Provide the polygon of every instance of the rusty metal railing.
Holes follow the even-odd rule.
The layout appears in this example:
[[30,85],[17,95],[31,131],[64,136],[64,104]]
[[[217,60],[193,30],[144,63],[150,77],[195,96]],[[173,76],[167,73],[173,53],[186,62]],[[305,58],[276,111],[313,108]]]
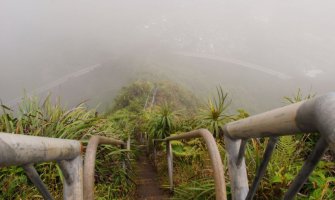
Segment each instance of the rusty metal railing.
[[119,145],[122,147],[120,148],[125,148],[125,147],[129,148],[129,142],[126,143],[120,140],[118,140],[101,136],[92,136],[89,141],[86,151],[84,165],[84,199],[87,200],[93,200],[94,198],[94,174],[96,155],[98,145],[102,144]]
[[[299,191],[320,160],[323,155],[329,147],[333,152],[335,149],[335,93],[331,93],[312,99],[290,105],[270,111],[233,122],[229,123],[224,126],[224,136],[229,160],[228,165],[233,199],[239,200],[252,199],[255,194],[261,179],[264,175],[271,156],[277,142],[279,136],[290,135],[301,133],[320,132],[320,137],[314,149],[305,162],[301,170],[289,187],[284,197],[285,200],[293,199]],[[253,138],[258,138],[261,137],[270,137],[269,141],[265,150],[262,162],[257,170],[255,178],[249,191],[244,157],[245,149],[248,139]]]
[[34,164],[44,162],[57,161],[64,176],[63,197],[67,200],[74,200],[83,199],[83,178],[82,149],[80,141],[62,139],[31,136],[16,134],[0,133],[0,167],[12,166],[15,165],[22,166],[28,177],[37,188],[42,195],[44,199],[53,199],[45,184],[42,181],[33,165]]
[[171,136],[164,139],[154,139],[154,160],[156,157],[156,142],[166,142],[166,148],[168,167],[168,171],[170,187],[170,190],[173,190],[174,186],[173,181],[173,157],[171,145],[170,141],[177,140],[197,138],[201,138],[205,141],[211,161],[213,172],[215,186],[216,200],[225,200],[227,199],[225,179],[224,172],[223,164],[221,158],[217,145],[213,136],[208,130],[204,129],[200,129],[193,131],[189,132],[178,135]]

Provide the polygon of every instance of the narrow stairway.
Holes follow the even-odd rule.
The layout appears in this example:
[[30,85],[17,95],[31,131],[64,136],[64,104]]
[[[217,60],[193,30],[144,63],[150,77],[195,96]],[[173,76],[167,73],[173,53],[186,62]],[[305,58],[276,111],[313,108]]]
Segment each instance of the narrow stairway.
[[146,155],[145,148],[141,148],[141,153],[137,161],[137,174],[136,185],[137,183],[136,199],[145,200],[160,200],[169,199],[169,195],[160,188],[160,186],[155,169],[150,162]]

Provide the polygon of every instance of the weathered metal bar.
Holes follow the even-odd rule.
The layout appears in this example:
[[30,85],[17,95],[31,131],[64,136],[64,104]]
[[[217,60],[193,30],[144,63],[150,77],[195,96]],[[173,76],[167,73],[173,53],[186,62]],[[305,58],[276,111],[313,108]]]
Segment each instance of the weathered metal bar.
[[159,142],[163,142],[167,140],[163,139],[153,139],[153,141]]
[[129,133],[128,138],[126,144],[126,151],[127,149],[126,158],[126,165],[127,169],[130,169],[131,167],[130,158],[131,144],[131,140],[130,135]]
[[52,200],[54,199],[46,186],[41,179],[38,173],[32,164],[27,164],[22,166],[26,174],[31,181],[36,187],[38,190],[42,195],[44,199],[48,200]]
[[154,139],[152,140],[153,142],[153,152],[154,166],[156,166],[157,162],[156,164],[157,154],[157,146],[158,142],[165,142],[165,140],[163,139]]
[[312,99],[290,105],[270,111],[233,122],[226,124],[224,128],[224,133],[229,135],[232,139],[241,139],[276,136],[295,134],[301,132],[319,132],[323,135],[333,151],[335,151],[335,93],[330,93]]
[[169,179],[170,189],[172,192],[174,188],[173,177],[173,157],[172,148],[171,144],[169,140],[167,140],[166,143],[167,162],[168,166],[168,173]]
[[267,166],[269,162],[274,149],[275,149],[276,144],[278,141],[278,137],[270,137],[265,152],[264,151],[263,159],[260,165],[257,170],[257,172],[254,179],[251,187],[246,198],[246,200],[250,200],[253,199],[259,185],[260,181],[265,174]]
[[123,141],[109,138],[101,136],[92,136],[89,141],[86,151],[84,165],[84,199],[87,200],[93,200],[94,198],[94,173],[95,165],[96,153],[98,145],[101,144],[121,145],[125,146],[127,145]]
[[239,139],[235,140],[231,139],[228,135],[225,134],[224,137],[225,147],[227,155],[228,161],[228,169],[229,175],[232,194],[232,199],[235,200],[245,200],[246,197],[249,189],[245,161],[244,157],[242,157],[241,163],[238,167],[237,165],[238,153],[239,155],[241,144],[241,140]]
[[299,109],[303,103],[297,103],[260,114],[256,115],[250,117],[226,124],[224,127],[224,134],[228,134],[231,138],[236,139],[245,139],[262,137],[277,136],[292,134],[296,133],[301,131],[296,123],[296,119],[297,115]]
[[146,134],[146,152],[148,156],[150,152],[150,141],[149,134]]
[[71,167],[67,166],[69,165],[69,162],[65,160],[61,160],[63,161],[59,161],[57,162],[62,172],[62,174],[65,180],[69,185],[73,183],[74,179],[73,176],[70,171],[67,170]]
[[227,199],[226,190],[225,178],[224,173],[224,169],[220,154],[217,145],[213,136],[208,130],[204,129],[201,129],[193,131],[190,132],[172,136],[166,138],[163,140],[170,141],[172,140],[189,139],[202,137],[204,140],[206,144],[209,154],[210,157],[213,170],[214,179],[215,185],[216,199],[219,200],[225,200]]
[[65,200],[80,200],[84,198],[83,195],[83,163],[82,156],[80,155],[75,158],[74,159],[65,161],[64,164],[65,170],[70,174],[72,178],[71,182],[70,182],[66,180],[63,181],[63,195]]
[[320,160],[321,159],[323,154],[325,153],[329,146],[326,140],[322,137],[318,140],[318,141],[314,149],[305,162],[301,170],[297,176],[295,178],[293,182],[290,186],[284,198],[285,200],[289,200],[294,199],[295,196],[299,191]]
[[[271,137],[295,134],[301,132],[305,133],[312,132],[319,132],[332,150],[335,151],[335,93],[330,93],[312,99],[290,105],[270,111],[233,122],[229,123],[224,126],[224,132],[225,136],[229,136],[230,139],[244,139],[262,137]],[[231,178],[231,182],[233,182],[232,177]]]
[[[125,163],[126,157],[124,154],[124,152],[121,152],[120,158],[122,165],[122,169],[125,170],[127,169],[126,162]],[[120,145],[121,149],[124,149],[124,151],[127,147],[126,141],[124,144]]]
[[247,139],[243,139],[241,142],[239,150],[237,159],[236,164],[238,166],[240,166],[244,157],[246,146],[248,140]]
[[126,147],[126,148],[129,152],[131,148],[131,142],[130,133],[128,136]]
[[156,142],[157,141],[153,140],[153,156],[154,166],[156,167],[157,166],[156,163],[157,155]]
[[16,165],[23,165],[31,163],[35,163],[52,161],[69,160],[76,158],[77,156],[81,154],[81,144],[79,141],[62,139],[42,137],[24,135],[18,134],[0,133],[0,167]]

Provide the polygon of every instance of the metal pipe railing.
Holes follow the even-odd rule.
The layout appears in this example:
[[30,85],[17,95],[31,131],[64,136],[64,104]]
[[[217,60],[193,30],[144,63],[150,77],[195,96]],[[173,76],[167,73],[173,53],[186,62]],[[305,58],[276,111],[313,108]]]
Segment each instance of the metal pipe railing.
[[[299,173],[292,183],[284,198],[291,199],[297,194],[329,146],[335,152],[335,93],[331,93],[316,98],[287,106],[226,124],[223,129],[228,160],[228,166],[233,200],[251,199],[255,193],[260,180],[264,174],[278,136],[291,135],[298,133],[319,132],[321,137]],[[87,147],[84,170],[82,160],[82,146],[79,141],[4,133],[0,133],[0,167],[19,165],[23,167],[27,175],[46,199],[52,199],[50,194],[32,164],[43,162],[56,161],[59,165],[64,176],[63,196],[65,200],[80,199],[91,200],[94,196],[94,171],[97,146],[103,144],[121,145],[121,148],[126,148],[127,144],[122,141],[99,136],[92,136]],[[172,136],[159,140],[154,140],[154,149],[157,142],[166,142],[166,147],[170,187],[173,191],[173,155],[170,141],[174,140],[189,139],[202,137],[205,141],[210,157],[214,175],[216,199],[227,199],[223,164],[215,141],[211,133],[206,128]],[[268,147],[264,155],[263,161],[257,173],[252,187],[249,192],[244,153],[248,138],[271,137]]]
[[71,181],[70,181],[66,178],[63,182],[63,195],[65,200],[69,199],[72,200],[79,200],[83,199],[83,160],[81,154],[79,157],[78,155],[75,159],[69,160],[64,160],[65,166],[64,164],[65,169],[64,169],[60,168],[64,174],[64,170],[66,170],[67,173],[71,175]]
[[84,199],[87,200],[93,200],[94,198],[94,174],[96,155],[98,145],[102,144],[121,145],[122,148],[126,148],[127,144],[123,141],[105,137],[101,136],[92,136],[89,141],[87,147],[85,156],[84,167]]
[[289,135],[300,133],[316,132],[320,132],[322,136],[324,136],[334,151],[335,144],[335,133],[334,129],[335,125],[335,102],[335,93],[331,93],[301,102],[293,104],[257,115],[226,124],[224,128],[224,133],[229,135],[232,139],[244,139],[262,137]]
[[268,142],[267,146],[264,153],[263,159],[258,169],[257,170],[254,180],[251,186],[251,188],[246,198],[246,200],[251,200],[254,196],[259,185],[260,181],[265,174],[267,166],[270,160],[272,154],[278,141],[278,137],[271,137]]
[[81,156],[82,148],[80,141],[43,137],[31,136],[18,134],[0,133],[0,167],[19,165],[23,167],[27,175],[42,194],[45,199],[53,199],[38,175],[32,164],[36,163],[54,161],[65,163],[61,169],[64,175],[68,173],[72,180],[70,182],[66,177],[64,181],[63,194],[64,199],[69,200],[74,200],[83,199],[83,165]]
[[24,170],[27,176],[36,187],[41,194],[43,198],[48,200],[52,200],[54,199],[46,186],[41,179],[38,173],[32,164],[26,164],[28,165],[23,165],[22,167]]
[[298,193],[302,186],[305,182],[316,166],[321,159],[322,156],[328,148],[328,145],[326,141],[325,141],[323,137],[321,137],[318,141],[315,148],[306,161],[303,166],[299,173],[294,180],[289,188],[289,189],[285,195],[284,199],[286,200],[290,200],[294,198],[297,193]]
[[[284,199],[290,199],[294,197],[303,185],[328,147],[328,146],[335,152],[335,93],[331,93],[301,102],[290,105],[270,111],[233,122],[229,123],[224,126],[224,136],[233,143],[240,142],[241,139],[246,140],[250,138],[267,137],[273,137],[287,135],[293,135],[299,133],[318,132],[321,134],[321,138],[313,152],[305,163],[299,174],[292,183]],[[241,187],[241,184],[245,186],[245,182],[236,181],[232,174],[237,174],[239,169],[235,167],[233,170],[229,169],[230,175],[232,189]],[[233,193],[233,199],[245,199],[246,195],[238,195]],[[241,152],[235,151],[234,154],[242,154]],[[246,174],[241,177],[246,180]],[[238,162],[237,155],[233,155],[237,157],[234,161]],[[245,147],[238,147],[243,150]],[[244,161],[241,163],[245,165]],[[230,168],[234,166],[229,165]]]
[[240,149],[239,147],[238,156],[236,162],[236,166],[239,167],[240,167],[244,158],[245,151],[248,140],[247,139],[243,139],[242,141],[241,139]]
[[15,165],[22,165],[34,163],[63,160],[70,160],[76,157],[81,154],[81,143],[77,141],[73,140],[32,136],[17,134],[4,133],[0,133],[0,167],[10,166]]
[[212,166],[215,185],[216,200],[225,200],[227,199],[225,179],[224,173],[224,169],[220,154],[217,145],[213,136],[208,130],[204,129],[200,129],[190,132],[181,134],[168,137],[164,139],[154,139],[154,144],[157,142],[166,142],[166,149],[168,165],[169,179],[170,185],[170,189],[173,189],[173,157],[171,145],[170,141],[175,140],[189,139],[196,138],[203,138],[206,144],[211,161]]
[[239,158],[239,152],[245,148],[240,146],[243,145],[243,140],[234,140],[230,138],[227,134],[221,134],[225,136],[224,137],[225,148],[228,162],[228,170],[229,174],[230,182],[232,197],[233,200],[238,200],[242,199],[244,200],[249,190],[247,175],[247,173],[244,156],[241,158]]

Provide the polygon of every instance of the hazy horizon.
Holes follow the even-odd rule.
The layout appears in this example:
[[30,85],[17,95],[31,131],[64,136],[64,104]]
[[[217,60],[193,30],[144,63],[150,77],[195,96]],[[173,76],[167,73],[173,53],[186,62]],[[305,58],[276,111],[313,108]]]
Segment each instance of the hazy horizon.
[[164,74],[175,81],[183,83],[193,91],[198,90],[212,92],[217,85],[222,85],[236,97],[242,98],[236,94],[241,93],[246,98],[237,101],[238,107],[244,104],[255,105],[255,112],[263,109],[258,107],[265,104],[264,110],[280,105],[282,96],[292,95],[300,87],[305,92],[311,91],[320,94],[333,91],[335,69],[334,65],[335,37],[334,13],[335,5],[333,1],[314,1],[310,0],[280,1],[225,1],[161,1],[154,0],[132,1],[90,1],[40,0],[32,1],[2,0],[0,4],[0,98],[4,104],[9,104],[21,96],[24,89],[31,93],[38,94],[53,91],[71,104],[88,98],[95,103],[108,99],[123,85],[132,80],[142,71],[151,71],[153,76]]

